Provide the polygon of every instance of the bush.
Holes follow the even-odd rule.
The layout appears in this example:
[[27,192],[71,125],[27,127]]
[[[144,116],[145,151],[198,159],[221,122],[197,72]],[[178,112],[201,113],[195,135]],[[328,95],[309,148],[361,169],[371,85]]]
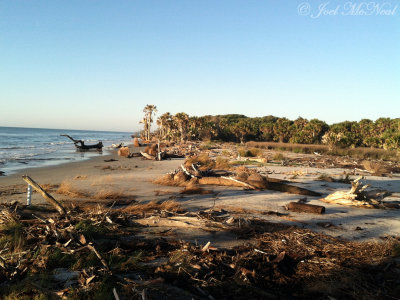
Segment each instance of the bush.
[[273,160],[283,160],[285,158],[283,154],[281,153],[277,153],[273,156]]
[[256,157],[262,155],[262,149],[254,147],[249,149],[245,148],[239,148],[238,151],[239,155],[243,157]]

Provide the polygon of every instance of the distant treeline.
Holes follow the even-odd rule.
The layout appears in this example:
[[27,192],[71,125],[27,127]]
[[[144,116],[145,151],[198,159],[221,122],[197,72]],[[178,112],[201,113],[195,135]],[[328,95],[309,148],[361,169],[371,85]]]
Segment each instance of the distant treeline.
[[[257,141],[303,144],[324,144],[334,147],[365,147],[391,149],[400,149],[400,119],[380,118],[375,121],[364,119],[358,122],[352,121],[347,121],[329,125],[325,122],[317,119],[308,120],[300,117],[295,120],[270,116],[252,118],[238,114],[233,114],[210,116],[190,116],[184,112],[173,115],[167,112],[157,118],[158,129],[157,133],[162,139],[177,140],[216,140],[228,142],[236,142]],[[143,122],[145,126],[145,132],[149,132],[150,125],[146,125],[146,120],[152,120],[152,115],[156,110],[156,106],[148,105],[145,109],[146,116]],[[152,110],[149,116],[149,106]]]

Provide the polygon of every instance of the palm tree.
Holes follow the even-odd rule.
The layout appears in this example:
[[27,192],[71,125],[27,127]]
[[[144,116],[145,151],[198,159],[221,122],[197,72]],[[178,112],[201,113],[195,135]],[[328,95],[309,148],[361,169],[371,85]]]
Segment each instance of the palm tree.
[[241,120],[232,126],[232,130],[237,138],[238,140],[239,138],[240,143],[243,144],[246,138],[252,131],[251,123],[246,119],[243,119]]
[[276,138],[280,139],[279,140],[279,142],[286,142],[289,140],[290,136],[290,127],[292,123],[293,122],[288,119],[283,117],[284,118],[279,118],[274,125],[273,130],[275,134]]
[[189,116],[186,113],[182,112],[174,115],[173,119],[179,131],[182,144],[185,141],[186,137],[188,124],[189,120]]
[[160,135],[162,139],[164,139],[169,136],[172,129],[172,115],[168,112],[167,112],[163,114],[157,119],[157,125],[159,126],[160,130]]
[[154,115],[156,111],[157,113],[157,107],[154,105],[148,105],[150,104],[146,105],[143,111],[145,114],[145,116],[143,120],[144,126],[144,130],[145,138],[150,141],[151,124],[153,121],[153,113]]

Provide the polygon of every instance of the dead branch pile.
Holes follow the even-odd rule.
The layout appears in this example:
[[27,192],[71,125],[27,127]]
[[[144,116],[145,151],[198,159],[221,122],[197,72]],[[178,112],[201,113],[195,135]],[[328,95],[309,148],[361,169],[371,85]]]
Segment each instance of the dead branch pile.
[[[43,211],[14,204],[0,206],[0,294],[11,299],[52,297],[59,298],[111,299],[117,294],[120,299],[148,299],[171,298],[195,299],[248,298],[360,298],[371,297],[375,298],[394,297],[398,294],[400,261],[392,256],[400,254],[399,240],[389,239],[381,243],[361,243],[347,242],[305,230],[255,219],[232,218],[226,211],[203,211],[196,214],[183,214],[173,202],[162,205],[155,203],[133,206],[122,209],[96,207],[83,211],[76,205],[69,205],[67,217]],[[221,228],[230,228],[238,237],[253,238],[255,243],[229,249],[218,249],[209,243],[197,246],[190,243],[155,237],[148,239],[138,234],[144,211],[163,220],[190,219],[219,224]]]

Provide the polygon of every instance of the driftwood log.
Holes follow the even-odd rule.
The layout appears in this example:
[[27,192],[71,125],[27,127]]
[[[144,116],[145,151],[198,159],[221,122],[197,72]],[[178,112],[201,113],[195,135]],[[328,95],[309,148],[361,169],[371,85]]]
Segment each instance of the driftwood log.
[[156,157],[148,154],[144,152],[141,151],[140,154],[145,158],[151,160],[156,160]]
[[325,212],[325,207],[323,206],[309,204],[296,202],[290,202],[290,203],[286,205],[287,209],[295,212],[305,213],[309,213],[322,214]]
[[203,177],[199,179],[199,184],[206,185],[217,185],[228,186],[243,187],[249,189],[256,189],[255,187],[251,185],[244,182],[242,182],[233,178],[225,177]]
[[281,182],[277,182],[271,181],[268,178],[265,189],[272,190],[294,194],[304,195],[311,196],[321,196],[321,193],[320,193],[310,190],[302,188],[292,185]]
[[351,182],[352,188],[348,191],[337,191],[329,195],[320,201],[337,204],[355,206],[360,206],[372,208],[373,207],[372,203],[363,200],[362,194],[365,189],[369,187],[369,185],[361,185],[361,181],[362,177],[360,177]]
[[36,183],[33,179],[26,175],[23,175],[22,177],[24,181],[25,181],[30,185],[38,192],[43,196],[43,198],[47,200],[52,206],[56,208],[56,209],[61,215],[65,215],[66,213],[66,211],[62,205],[48,193],[44,190],[43,189],[40,185]]
[[[61,136],[64,136],[68,138],[73,141],[75,146],[77,150],[83,151],[95,149],[93,150],[102,150],[103,146],[103,144],[100,140],[99,143],[92,145],[85,145],[84,141],[82,140],[77,140],[66,134],[61,134]],[[78,145],[79,144],[81,145]]]

